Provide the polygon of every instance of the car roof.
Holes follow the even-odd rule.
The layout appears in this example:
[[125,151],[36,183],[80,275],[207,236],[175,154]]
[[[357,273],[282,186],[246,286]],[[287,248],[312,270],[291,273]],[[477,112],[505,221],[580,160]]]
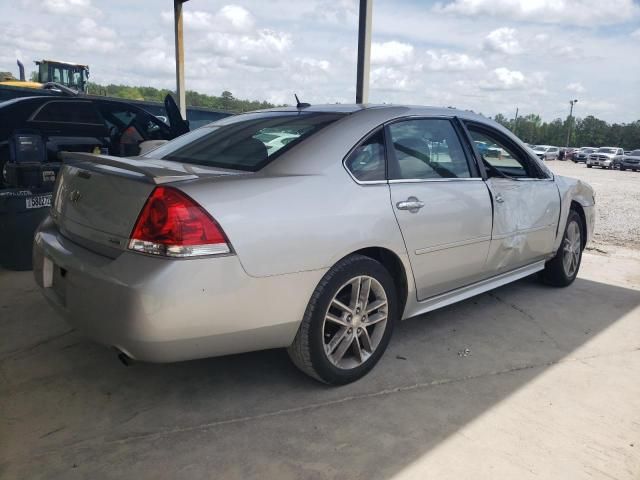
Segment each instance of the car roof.
[[493,120],[469,110],[458,109],[453,107],[445,107],[393,104],[321,104],[298,108],[295,106],[283,106],[243,113],[272,112],[309,112],[328,113],[359,114],[388,111],[390,118],[397,117],[399,112],[402,112],[402,116],[456,116],[470,120],[476,120],[481,122],[494,124]]

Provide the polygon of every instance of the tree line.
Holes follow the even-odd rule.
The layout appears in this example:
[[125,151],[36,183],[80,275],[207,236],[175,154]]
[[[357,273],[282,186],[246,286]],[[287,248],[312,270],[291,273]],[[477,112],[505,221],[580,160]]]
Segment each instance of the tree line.
[[494,120],[509,129],[525,142],[536,145],[566,146],[570,126],[571,128],[568,145],[572,147],[593,146],[593,147],[608,146],[620,147],[626,150],[640,149],[640,119],[630,123],[609,123],[590,115],[584,118],[568,118],[564,120],[557,118],[550,122],[543,122],[539,115],[531,114],[513,119],[507,119],[502,113],[494,116]]
[[[202,107],[236,113],[252,110],[268,108],[274,107],[275,105],[265,101],[239,99],[235,98],[231,92],[227,91],[223,91],[220,96],[208,95],[189,90],[186,90],[186,100],[187,106]],[[126,99],[159,102],[163,102],[167,94],[175,94],[175,92],[165,89],[159,89],[152,87],[133,86],[109,84],[105,85],[89,82],[88,85],[88,94],[95,95],[114,97]]]

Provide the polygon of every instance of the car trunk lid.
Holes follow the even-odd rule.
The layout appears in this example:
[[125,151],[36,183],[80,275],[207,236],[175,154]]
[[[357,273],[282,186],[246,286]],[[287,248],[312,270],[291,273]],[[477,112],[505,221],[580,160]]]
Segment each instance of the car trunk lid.
[[55,191],[51,214],[63,235],[93,251],[109,256],[114,257],[127,248],[128,240],[137,219],[147,199],[157,185],[172,184],[209,177],[216,177],[236,174],[232,171],[203,167],[197,167],[164,160],[125,158],[79,153],[66,153],[64,157],[64,162]]

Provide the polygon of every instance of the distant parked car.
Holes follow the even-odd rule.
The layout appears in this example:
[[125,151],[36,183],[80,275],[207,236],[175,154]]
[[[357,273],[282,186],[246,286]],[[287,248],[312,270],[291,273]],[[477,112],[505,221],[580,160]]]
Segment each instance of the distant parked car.
[[574,159],[574,155],[578,152],[578,148],[571,147],[565,149],[565,155],[564,160],[572,160]]
[[623,156],[620,166],[620,170],[625,171],[623,170],[630,169],[635,172],[635,171],[640,170],[640,149],[635,149],[637,150],[630,151]]
[[600,147],[593,153],[589,155],[586,162],[587,168],[591,168],[594,166],[598,166],[607,169],[613,169],[615,164],[624,154],[623,148],[613,147]]
[[560,152],[559,147],[550,146],[546,145],[539,145],[534,148],[534,153],[542,160],[554,160],[558,159],[559,153]]
[[576,163],[586,163],[589,154],[594,153],[596,152],[597,148],[591,147],[581,147],[575,152],[574,152],[572,160]]
[[28,146],[41,153],[39,163],[60,163],[59,154],[64,151],[72,151],[92,153],[104,153],[115,156],[125,156],[138,155],[145,141],[169,140],[189,131],[188,123],[181,119],[180,114],[172,99],[166,109],[175,111],[169,114],[171,126],[139,107],[123,101],[80,97],[35,96],[14,99],[0,103],[0,151],[0,186],[31,187],[35,185],[15,184],[21,172],[13,172],[28,167],[19,165],[22,160],[15,158],[17,149],[9,147],[19,141],[22,148]]

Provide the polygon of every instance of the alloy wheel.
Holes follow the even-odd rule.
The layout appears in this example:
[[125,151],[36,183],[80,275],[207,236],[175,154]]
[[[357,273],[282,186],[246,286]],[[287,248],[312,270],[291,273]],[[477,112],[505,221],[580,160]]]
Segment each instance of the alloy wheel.
[[572,277],[579,266],[581,251],[581,241],[580,228],[577,222],[571,221],[567,227],[567,229],[563,243],[564,254],[563,255],[563,265],[565,272],[568,277]]
[[325,315],[322,329],[325,353],[329,361],[335,366],[342,369],[353,369],[363,364],[377,349],[384,335],[387,324],[388,314],[388,301],[386,293],[379,281],[372,277],[363,275],[355,277],[340,287],[330,303]]

